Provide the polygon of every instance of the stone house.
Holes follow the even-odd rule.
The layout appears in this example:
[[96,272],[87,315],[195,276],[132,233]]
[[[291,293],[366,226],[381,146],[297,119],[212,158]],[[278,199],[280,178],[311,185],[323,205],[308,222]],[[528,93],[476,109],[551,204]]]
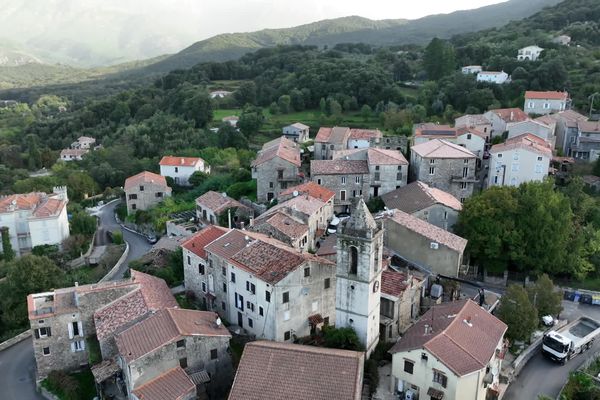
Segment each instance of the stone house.
[[252,177],[257,180],[257,200],[260,202],[269,202],[278,197],[279,193],[291,186],[297,185],[302,182],[303,177],[300,171],[301,164],[300,149],[298,144],[284,137],[281,137],[264,144],[261,151],[257,154],[257,158],[252,163]]
[[508,135],[507,138],[509,139],[525,134],[532,134],[542,139],[550,144],[551,148],[553,148],[556,141],[552,127],[545,124],[539,121],[535,120],[528,120],[523,122],[511,123],[507,124]]
[[578,131],[575,141],[571,146],[571,156],[578,160],[589,162],[593,162],[597,160],[600,155],[600,121],[577,121],[577,127]]
[[[567,110],[555,114],[551,114],[540,118],[552,119],[555,124],[556,148],[560,149],[565,156],[572,156],[572,146],[576,143],[579,130],[578,129],[578,122],[583,121],[587,121],[588,117],[578,113],[573,110]],[[546,122],[547,126],[550,122],[550,121]]]
[[379,138],[375,138],[370,140],[370,147],[383,149],[390,150],[397,150],[406,153],[408,148],[409,138],[403,135],[393,135]]
[[494,145],[490,150],[490,164],[488,180],[488,187],[495,186],[519,186],[521,183],[535,181],[543,181],[548,175],[549,168],[552,157],[552,151],[550,145],[542,139],[532,134],[525,134],[506,140],[505,143]]
[[334,153],[333,160],[366,160],[368,164],[370,179],[370,186],[369,197],[376,197],[406,185],[408,173],[408,162],[400,151],[377,148],[367,148],[363,149],[359,149],[340,151]]
[[571,37],[567,35],[560,35],[558,36],[553,38],[552,41],[554,43],[559,44],[564,46],[568,46],[569,45],[571,41]]
[[[484,133],[474,128],[461,127],[457,129],[456,139],[453,142],[467,149],[477,156],[477,158],[481,160],[483,157],[485,149],[487,144],[488,136]],[[477,164],[479,165],[479,161]]]
[[568,92],[550,91],[525,91],[524,110],[527,114],[532,114],[543,115],[564,111],[569,107],[570,101]]
[[170,197],[172,190],[167,184],[165,177],[148,171],[145,171],[130,177],[125,180],[124,188],[128,214],[134,213],[138,210],[146,210],[151,208],[163,201],[165,197]]
[[196,384],[186,373],[181,367],[175,367],[152,380],[146,383],[141,385],[131,392],[131,398],[135,400],[194,400],[198,398]]
[[544,50],[544,49],[538,46],[534,45],[530,46],[529,46],[519,49],[518,52],[517,59],[520,61],[528,60],[531,61],[536,61]]
[[457,134],[456,129],[447,125],[442,125],[434,123],[421,123],[413,125],[413,145],[417,145],[423,143],[436,139],[442,139],[450,141],[455,141]]
[[420,314],[420,302],[423,291],[423,287],[425,280],[416,276],[409,271],[405,272],[401,272],[388,267],[383,270],[381,280],[380,326],[380,341],[394,341],[409,328],[412,323]]
[[411,175],[413,180],[419,180],[431,186],[449,193],[458,198],[462,202],[473,194],[475,184],[479,182],[476,173],[477,158],[475,154],[463,147],[445,140],[436,139],[411,147]]
[[83,160],[83,156],[89,152],[89,150],[87,149],[63,149],[62,151],[61,149],[59,160],[67,162],[70,161],[79,161]]
[[390,389],[394,392],[411,393],[412,398],[428,398],[450,400],[497,398],[499,393],[500,375],[502,360],[506,351],[504,336],[508,327],[501,321],[471,300],[467,299],[454,302],[435,305],[422,316],[417,323],[407,330],[390,351],[392,355],[392,371],[390,379]]
[[394,191],[383,195],[382,199],[388,209],[396,209],[412,215],[445,230],[451,231],[458,219],[458,215],[462,208],[461,202],[452,195],[439,189],[431,187],[420,181],[416,181]]
[[239,121],[239,117],[234,115],[230,116],[227,116],[222,118],[222,122],[228,124],[233,127],[236,128]]
[[245,347],[228,400],[246,400],[250,399],[279,400],[284,396],[286,400],[358,400],[362,399],[364,356],[363,352],[323,348],[293,344],[264,341],[250,342]]
[[337,236],[335,233],[327,235],[323,240],[318,242],[316,254],[317,255],[333,262],[337,262]]
[[371,183],[369,166],[367,160],[355,160],[337,159],[335,160],[312,160],[310,167],[311,180],[316,183],[327,188],[335,193],[334,206],[335,211],[340,212],[347,211],[353,198],[362,196],[366,199],[369,198]]
[[[325,231],[329,222],[333,217],[333,211],[334,193],[324,188],[320,192],[328,192],[328,199],[324,201],[317,197],[311,196],[308,192],[300,194],[274,206],[255,219],[250,229],[273,237],[297,249],[315,250],[316,241]],[[312,182],[311,185],[318,186]]]
[[492,128],[490,133],[492,138],[498,136],[502,136],[507,130],[507,124],[525,121],[530,119],[528,115],[519,108],[508,108],[504,109],[496,109],[488,111],[483,115],[491,122]]
[[309,126],[298,122],[293,124],[283,127],[282,132],[284,137],[294,142],[299,143],[303,143],[310,140],[309,131]]
[[432,274],[438,274],[451,277],[458,277],[463,260],[463,254],[468,241],[428,222],[399,210],[392,210],[385,213],[383,220],[385,231],[385,246],[396,255],[407,261]]
[[461,72],[466,75],[467,74],[474,74],[481,72],[483,69],[481,65],[469,65],[461,68]]
[[186,186],[190,186],[189,179],[195,172],[201,172],[206,174],[210,174],[210,167],[202,158],[196,157],[186,157],[164,156],[159,163],[160,167],[160,175],[167,177],[171,177],[177,185]]
[[335,151],[339,151],[349,149],[360,149],[365,148],[382,143],[383,136],[380,130],[360,129],[351,129],[347,127],[321,127],[319,130],[315,139],[314,156],[314,160],[331,160]]
[[175,307],[177,303],[163,280],[132,270],[131,278],[120,281],[109,282],[58,289],[53,291],[29,295],[27,299],[28,313],[33,339],[34,354],[36,361],[38,379],[44,379],[51,370],[73,371],[89,364],[89,358],[87,342],[97,334],[103,357],[110,358],[116,354],[114,343],[114,333],[163,307]]
[[491,121],[482,114],[467,114],[462,116],[455,119],[455,128],[467,128],[474,129],[484,134],[487,142],[489,142],[491,138],[492,125]]
[[503,84],[510,80],[510,76],[506,72],[502,71],[481,71],[477,73],[476,80],[478,82],[482,82],[496,84]]
[[92,137],[82,136],[80,136],[76,141],[71,144],[71,149],[93,149],[96,142],[96,139]]
[[[158,311],[140,322],[120,332],[115,338],[119,354],[117,361],[122,371],[127,392],[130,397],[143,398],[139,395],[150,385],[159,385],[156,381],[166,373],[182,370],[186,372],[187,381],[192,382],[194,374],[208,378],[211,384],[220,386],[232,376],[232,366],[228,349],[231,335],[227,329],[221,322],[217,314],[213,312],[190,310],[175,308],[167,308]],[[181,395],[186,395],[190,389],[188,384]]]
[[381,131],[377,129],[356,129],[352,128],[354,129],[350,129],[350,134],[348,138],[347,149],[361,149],[370,147],[371,143],[374,142],[381,141],[383,136]]
[[[204,297],[209,299],[207,308],[220,314],[222,318],[257,338],[279,341],[290,341],[297,337],[307,336],[328,323],[335,315],[335,286],[336,276],[334,263],[306,252],[299,251],[277,240],[259,233],[234,229],[229,231],[204,247],[208,261],[207,266],[204,270],[185,269],[185,281],[198,280],[205,283],[208,293],[195,293],[199,298]],[[188,276],[191,272],[196,276]]]
[[196,199],[196,215],[199,220],[214,225],[219,225],[219,217],[230,209],[236,209],[236,212],[231,214],[231,221],[234,225],[240,218],[243,219],[253,216],[253,211],[249,208],[241,203],[230,197],[225,193],[220,193],[213,191],[209,191]]
[[[17,256],[29,253],[34,247],[44,245],[59,245],[70,236],[70,231],[67,213],[68,196],[66,187],[59,186],[53,188],[53,193],[49,194],[38,192],[0,196],[0,228],[8,229],[8,234],[11,246]],[[4,250],[0,242],[0,251]]]

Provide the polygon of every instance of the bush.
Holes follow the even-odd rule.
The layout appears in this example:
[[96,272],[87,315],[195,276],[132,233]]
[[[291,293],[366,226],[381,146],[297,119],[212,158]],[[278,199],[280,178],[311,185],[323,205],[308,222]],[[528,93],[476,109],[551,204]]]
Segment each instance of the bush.
[[112,242],[117,245],[119,245],[124,244],[123,233],[120,231],[116,231],[112,232]]
[[337,328],[329,326],[324,326],[323,331],[324,347],[358,351],[365,351],[355,331],[351,327]]

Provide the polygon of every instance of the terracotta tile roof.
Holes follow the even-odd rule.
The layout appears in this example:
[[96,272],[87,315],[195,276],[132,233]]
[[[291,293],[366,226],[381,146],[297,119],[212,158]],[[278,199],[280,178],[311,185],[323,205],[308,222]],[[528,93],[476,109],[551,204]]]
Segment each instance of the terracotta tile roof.
[[132,188],[141,184],[148,183],[153,183],[164,186],[164,187],[168,187],[166,181],[165,177],[148,171],[144,171],[136,175],[129,177],[125,180],[124,188],[126,191]]
[[489,111],[495,114],[499,117],[506,122],[520,122],[529,119],[529,117],[524,111],[519,108],[506,108],[504,109],[494,109]]
[[354,140],[367,140],[379,138],[382,138],[383,136],[381,131],[377,129],[350,129],[349,139]]
[[411,284],[407,281],[408,277],[406,274],[389,269],[382,270],[381,285],[381,293],[394,297],[399,298],[403,295],[402,294]]
[[442,139],[434,139],[426,142],[415,145],[410,150],[424,158],[476,158],[475,154],[466,148]]
[[[416,324],[409,328],[402,338],[391,348],[390,354],[423,348],[427,350],[446,366],[460,377],[473,372],[485,369],[493,356],[506,331],[507,327],[504,323],[470,300],[467,299],[455,302],[436,305],[422,316]],[[425,325],[432,327],[430,333],[425,333]]]
[[600,131],[600,121],[579,121],[578,123],[578,127],[581,132],[592,133],[599,133]]
[[274,213],[273,213],[268,217],[255,223],[256,225],[263,224],[267,224],[272,227],[291,240],[295,240],[305,235],[309,229],[308,225],[292,217],[287,215],[279,211]]
[[60,153],[60,157],[62,158],[65,156],[77,157],[81,157],[89,152],[89,149],[62,149]]
[[335,192],[334,192],[329,189],[317,184],[316,182],[309,181],[309,182],[296,186],[292,187],[280,192],[280,196],[286,196],[293,195],[294,192],[298,192],[298,194],[307,194],[312,197],[320,200],[326,202],[330,200],[335,196]]
[[414,129],[416,137],[425,137],[448,138],[456,138],[456,129],[447,125],[441,125],[433,123],[423,123],[415,125],[415,129]]
[[135,360],[183,336],[191,336],[232,337],[227,329],[221,324],[218,328],[215,322],[218,315],[213,312],[190,310],[174,308],[166,308],[158,311],[147,318],[116,335],[117,347],[121,356],[128,362]]
[[196,386],[182,368],[178,366],[164,373],[133,390],[133,394],[140,400],[180,400],[186,398],[196,391]]
[[127,294],[99,309],[94,314],[94,321],[97,335],[99,340],[106,338],[113,334],[126,324],[151,312],[166,308],[177,307],[178,305],[165,281],[161,279],[135,270],[131,270],[132,279],[129,281],[136,286],[135,290]]
[[[484,116],[486,115],[480,114],[467,114],[455,119],[455,127],[458,128],[465,126],[468,127],[472,127],[476,125],[480,125],[489,124],[491,123],[487,117]],[[460,118],[461,119],[465,121],[465,123],[459,126],[457,122]]]
[[497,144],[491,147],[490,153],[497,153],[516,149],[520,149],[533,152],[550,158],[552,157],[552,152],[551,145],[537,136],[532,134],[526,133],[506,140],[505,143]]
[[247,343],[242,355],[229,397],[229,400],[335,400],[361,400],[364,353],[291,344],[262,341]]
[[302,123],[298,122],[297,122],[290,125],[288,126],[303,130],[305,129],[309,129],[309,126],[306,125]]
[[96,139],[92,137],[82,136],[81,136],[76,140],[81,143],[84,142],[95,143],[96,141]]
[[367,160],[368,165],[408,165],[408,162],[400,151],[396,150],[376,148],[364,148],[360,149],[351,149],[334,151],[333,158],[335,160]]
[[462,127],[457,129],[457,137],[466,134],[473,134],[480,137],[485,139],[488,135],[474,128],[468,127]]
[[201,258],[206,260],[207,256],[205,248],[208,244],[222,236],[230,230],[215,225],[211,225],[198,232],[193,235],[184,242],[183,242],[181,246],[186,249],[190,251]]
[[66,202],[62,200],[54,198],[48,198],[39,205],[35,210],[32,215],[37,218],[46,218],[58,215],[63,210],[66,205]]
[[200,158],[192,157],[163,156],[158,165],[171,166],[182,166],[191,167],[196,166],[200,162],[204,162],[204,160]]
[[536,118],[532,121],[538,122],[549,127],[554,124],[556,124],[558,119],[557,115],[548,114]]
[[264,144],[262,148],[257,155],[257,158],[252,162],[252,166],[255,167],[260,165],[277,157],[287,161],[297,166],[301,166],[300,151],[298,144],[284,137],[280,137]]
[[463,238],[420,219],[404,212],[399,210],[392,210],[390,218],[391,220],[420,235],[446,246],[451,249],[462,253],[467,245],[467,240]]
[[35,193],[21,194],[16,194],[3,197],[0,197],[0,213],[11,213],[15,211],[32,211],[31,217],[36,218],[46,218],[59,215],[67,204],[66,201],[54,198],[52,194],[48,195],[44,193],[33,192]]
[[568,92],[550,91],[525,91],[525,99],[539,99],[560,100],[567,100],[569,95],[568,96]]
[[315,142],[329,143],[334,144],[340,144],[345,145],[351,132],[351,130],[347,127],[335,127],[331,128],[327,127],[321,127],[319,130],[315,139]]
[[269,215],[276,211],[283,211],[288,214],[290,214],[294,211],[300,212],[310,217],[327,205],[325,201],[306,195],[298,195],[300,196],[293,197],[288,200],[278,204],[266,211],[261,217]]
[[365,160],[347,160],[339,159],[337,160],[311,160],[310,170],[311,168],[311,176],[318,175],[363,174],[369,174],[368,162]]
[[577,112],[573,110],[566,110],[552,115],[560,119],[564,120],[567,126],[573,127],[577,127],[577,122],[582,121],[587,121],[588,117]]
[[236,200],[228,196],[224,193],[220,193],[213,191],[209,191],[196,199],[196,204],[209,209],[213,211],[217,215],[223,211],[233,207],[238,208],[248,208]]
[[398,209],[409,214],[422,210],[436,204],[442,204],[459,212],[462,208],[462,203],[452,195],[439,189],[430,187],[425,182],[417,181],[383,195],[381,197],[388,209]]

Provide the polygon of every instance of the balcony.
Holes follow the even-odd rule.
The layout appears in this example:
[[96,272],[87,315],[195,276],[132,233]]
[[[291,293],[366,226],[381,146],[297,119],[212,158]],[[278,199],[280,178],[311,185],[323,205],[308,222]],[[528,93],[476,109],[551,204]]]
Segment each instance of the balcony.
[[467,177],[461,176],[453,176],[452,175],[451,180],[453,183],[475,183],[479,182],[479,180],[477,176],[465,176]]

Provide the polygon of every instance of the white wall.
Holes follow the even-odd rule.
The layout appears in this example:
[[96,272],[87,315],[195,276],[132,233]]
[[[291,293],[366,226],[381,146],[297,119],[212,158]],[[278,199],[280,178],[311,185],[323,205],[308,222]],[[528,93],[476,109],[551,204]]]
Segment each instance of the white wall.
[[160,165],[160,175],[173,178],[176,184],[180,185],[185,186],[189,185],[189,178],[194,172],[199,171],[204,171],[204,167],[201,161],[194,166],[182,166]]
[[67,215],[66,205],[58,217],[29,220],[29,226],[31,237],[31,243],[32,247],[43,245],[49,245],[60,244],[65,239],[69,237],[69,225]]
[[463,146],[475,154],[478,158],[482,158],[485,145],[485,139],[477,135],[468,132],[459,136],[458,136],[455,142],[457,144]]
[[490,159],[489,170],[488,187],[495,186],[517,186],[524,182],[535,181],[542,181],[548,174],[550,160],[548,156],[543,156],[537,153],[522,149],[514,149],[500,152],[492,152]]
[[348,141],[347,148],[349,149],[353,149],[368,148],[370,144],[369,140],[365,139],[349,139]]

